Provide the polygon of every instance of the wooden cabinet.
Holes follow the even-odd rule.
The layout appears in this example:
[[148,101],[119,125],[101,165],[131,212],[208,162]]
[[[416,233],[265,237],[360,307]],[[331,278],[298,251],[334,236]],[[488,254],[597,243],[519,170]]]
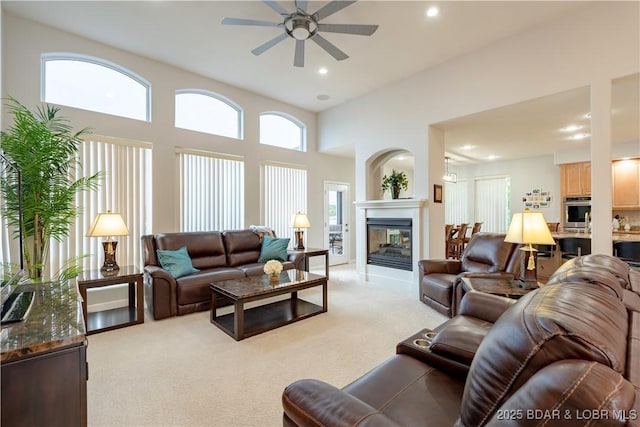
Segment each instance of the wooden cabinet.
[[624,160],[614,161],[612,167],[613,203],[613,209],[636,209],[640,208],[640,159]]
[[591,162],[580,162],[580,163],[561,164],[561,193],[562,197],[586,196],[591,194]]
[[80,297],[75,282],[70,281],[62,283],[44,283],[20,285],[22,290],[35,292],[33,304],[25,320],[2,328],[0,371],[2,396],[1,400],[0,423],[3,427],[20,426],[50,426],[83,427],[87,425],[87,391],[88,369],[86,354],[87,344]]

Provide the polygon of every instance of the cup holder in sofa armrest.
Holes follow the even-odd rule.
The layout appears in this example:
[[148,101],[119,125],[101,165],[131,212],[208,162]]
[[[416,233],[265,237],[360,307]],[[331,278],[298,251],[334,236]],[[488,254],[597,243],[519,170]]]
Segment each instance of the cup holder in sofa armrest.
[[423,329],[397,344],[396,349],[396,354],[405,354],[457,377],[462,378],[466,377],[469,369],[469,365],[461,363],[453,359],[441,356],[433,352],[430,348],[432,341],[436,334],[432,329]]

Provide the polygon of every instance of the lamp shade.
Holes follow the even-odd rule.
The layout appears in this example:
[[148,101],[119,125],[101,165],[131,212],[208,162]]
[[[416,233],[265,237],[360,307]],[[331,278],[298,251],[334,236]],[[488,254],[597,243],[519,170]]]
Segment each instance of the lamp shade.
[[292,220],[292,227],[297,228],[310,228],[311,226],[306,214],[299,212],[294,215],[294,216]]
[[122,217],[119,213],[112,213],[111,211],[107,211],[107,213],[99,213],[95,218],[86,235],[88,237],[124,236],[129,235],[129,231]]
[[507,242],[522,244],[538,244],[555,245],[555,242],[550,232],[544,217],[542,213],[532,212],[526,209],[521,213],[517,213],[513,215],[505,240]]

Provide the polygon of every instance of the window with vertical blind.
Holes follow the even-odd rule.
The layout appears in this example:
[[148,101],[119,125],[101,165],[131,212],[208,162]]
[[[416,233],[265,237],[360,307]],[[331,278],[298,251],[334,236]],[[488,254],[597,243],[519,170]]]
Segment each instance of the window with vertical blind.
[[236,230],[244,228],[244,160],[240,157],[182,149],[178,149],[180,193],[180,231]]
[[302,167],[273,163],[264,163],[263,168],[263,181],[264,225],[268,226],[275,230],[277,237],[293,237],[293,232],[291,226],[291,219],[299,211],[307,214],[307,171]]
[[82,213],[76,220],[68,239],[62,242],[51,241],[50,250],[51,275],[63,268],[65,261],[74,257],[85,256],[82,260],[83,269],[99,269],[104,262],[103,255],[102,238],[84,237],[96,215],[110,210],[121,214],[129,230],[129,236],[117,236],[117,261],[119,265],[132,265],[141,266],[143,258],[140,237],[151,232],[152,226],[152,169],[151,160],[152,146],[148,143],[92,135],[90,139],[83,142],[79,152],[81,168],[76,169],[77,179],[103,170],[104,176],[97,191],[85,192],[77,195],[77,203],[82,209]]
[[475,181],[475,221],[483,222],[482,229],[484,231],[491,232],[506,233],[510,219],[511,214],[510,209],[510,178],[505,176],[478,178]]
[[460,179],[457,183],[445,182],[444,187],[445,222],[447,224],[452,224],[471,223],[469,212],[469,181]]

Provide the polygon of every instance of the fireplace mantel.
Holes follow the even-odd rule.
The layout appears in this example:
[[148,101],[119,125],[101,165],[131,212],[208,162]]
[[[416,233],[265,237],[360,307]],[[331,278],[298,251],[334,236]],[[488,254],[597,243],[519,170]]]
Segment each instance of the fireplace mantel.
[[427,203],[427,199],[389,199],[385,200],[373,200],[357,201],[353,204],[358,208],[372,209],[397,208],[409,208],[418,209],[423,207]]

